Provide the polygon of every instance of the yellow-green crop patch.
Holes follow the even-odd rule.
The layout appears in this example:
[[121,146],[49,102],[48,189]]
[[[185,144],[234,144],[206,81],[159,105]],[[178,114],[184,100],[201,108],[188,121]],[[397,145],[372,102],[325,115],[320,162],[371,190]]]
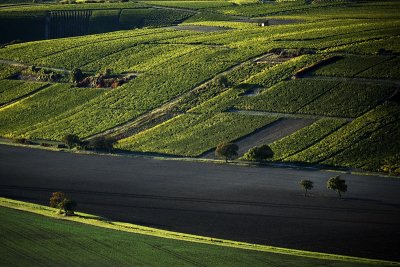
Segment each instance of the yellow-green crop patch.
[[46,83],[35,82],[35,83],[26,82],[14,80],[0,80],[0,106],[8,103],[14,100],[27,95],[31,93],[36,91],[46,85]]
[[68,110],[83,104],[93,98],[103,93],[104,90],[83,88],[71,88],[70,85],[56,84],[58,85],[53,85],[33,95],[7,106],[0,108],[0,134],[8,137],[25,136],[29,128],[30,129],[35,129],[37,124],[45,122],[52,118],[56,117]]
[[[324,162],[330,164],[351,165],[356,162],[356,166],[378,171],[384,162],[384,158],[389,158],[396,155],[398,152],[399,143],[398,139],[399,133],[400,110],[397,103],[390,102],[379,106],[342,127],[313,145],[298,153],[285,159],[289,161],[302,161],[318,163]],[[374,156],[370,157],[371,154],[366,152],[372,150]]]

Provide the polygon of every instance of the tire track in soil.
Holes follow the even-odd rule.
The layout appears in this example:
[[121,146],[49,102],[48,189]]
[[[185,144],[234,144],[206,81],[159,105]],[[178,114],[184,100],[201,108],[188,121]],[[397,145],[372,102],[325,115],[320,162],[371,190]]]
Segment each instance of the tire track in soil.
[[145,242],[144,243],[151,247],[155,249],[163,252],[170,255],[194,266],[198,266],[203,267],[206,265],[203,265],[193,260],[178,253],[162,247],[162,245],[153,245],[149,243]]
[[[342,207],[338,208],[332,207],[327,207],[315,205],[286,204],[282,204],[269,202],[260,202],[252,201],[232,200],[216,199],[187,197],[181,197],[157,195],[152,195],[125,193],[105,192],[99,191],[77,190],[68,189],[64,191],[71,194],[92,195],[110,197],[128,198],[135,199],[158,200],[167,201],[197,203],[202,203],[224,205],[237,205],[255,207],[269,207],[281,209],[281,208],[292,209],[297,209],[299,208],[309,210],[339,212],[346,211],[360,214],[373,212],[373,213],[385,215],[398,215],[390,210],[358,208]],[[33,187],[2,185],[0,186],[4,189],[16,189],[26,191],[49,192],[49,193],[57,191],[57,188]],[[131,207],[131,205],[118,204],[118,206],[124,206]],[[90,204],[95,204],[97,203],[84,202]]]

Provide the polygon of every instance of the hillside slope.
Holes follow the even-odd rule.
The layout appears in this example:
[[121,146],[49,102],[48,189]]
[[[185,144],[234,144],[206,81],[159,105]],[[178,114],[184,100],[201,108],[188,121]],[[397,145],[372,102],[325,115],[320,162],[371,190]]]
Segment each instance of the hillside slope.
[[[15,96],[7,96],[7,101],[19,98],[15,103],[0,108],[0,136],[12,138],[20,137],[59,140],[69,132],[85,138],[101,135],[114,135],[121,139],[117,148],[131,151],[154,152],[195,157],[213,149],[219,142],[240,140],[276,120],[284,118],[311,119],[315,122],[285,136],[272,144],[276,151],[276,160],[308,162],[380,170],[388,165],[394,170],[398,168],[400,146],[399,109],[400,62],[399,55],[400,17],[396,11],[400,7],[398,2],[380,1],[363,3],[350,2],[307,4],[298,3],[269,5],[258,4],[205,8],[203,13],[240,16],[241,20],[229,21],[210,20],[211,16],[199,16],[185,23],[185,27],[140,29],[80,37],[50,40],[10,45],[0,50],[2,86],[8,86],[11,73],[19,73],[20,69],[8,67],[9,62],[14,62],[69,71],[77,67],[88,73],[97,73],[109,68],[116,75],[134,73],[137,77],[116,88],[70,88],[69,84],[54,85],[24,98],[16,91]],[[262,27],[244,16],[261,16],[263,20],[271,19],[272,14],[281,25]],[[32,81],[25,80],[26,88],[23,92],[30,90]]]

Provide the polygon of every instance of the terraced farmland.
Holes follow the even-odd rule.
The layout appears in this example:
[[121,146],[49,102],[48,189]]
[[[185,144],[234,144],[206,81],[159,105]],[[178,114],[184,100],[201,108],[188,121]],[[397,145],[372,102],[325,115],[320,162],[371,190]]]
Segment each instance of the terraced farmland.
[[[275,160],[295,161],[364,168],[370,170],[380,170],[386,160],[395,158],[399,146],[391,136],[400,136],[399,130],[390,123],[381,125],[382,121],[395,119],[398,110],[400,17],[394,10],[400,6],[397,1],[361,2],[325,2],[315,3],[289,2],[276,4],[242,3],[211,1],[143,1],[138,3],[94,4],[90,6],[105,24],[109,24],[105,18],[119,16],[119,21],[127,30],[132,24],[151,27],[70,38],[47,40],[10,45],[0,49],[0,58],[6,63],[22,63],[27,66],[42,66],[69,71],[77,67],[88,73],[96,73],[109,69],[116,75],[131,73],[138,77],[113,90],[73,88],[68,84],[56,84],[35,93],[40,84],[9,80],[13,70],[4,65],[1,70],[2,102],[16,102],[0,110],[0,134],[4,137],[23,137],[39,139],[59,140],[67,133],[76,134],[85,139],[110,134],[119,138],[118,149],[196,157],[214,149],[218,142],[244,140],[248,136],[278,119],[290,118],[312,120],[295,131],[289,131],[278,140],[269,139],[276,152]],[[20,7],[10,7],[0,12],[41,12],[61,9],[59,5],[37,5]],[[257,23],[273,18],[277,22],[287,20],[281,24],[261,28]],[[358,128],[363,123],[380,125],[363,132]],[[174,23],[182,23],[181,27],[160,27]],[[74,5],[65,5],[67,10],[73,10]],[[337,140],[348,140],[339,144]],[[381,146],[377,140],[384,140]]]

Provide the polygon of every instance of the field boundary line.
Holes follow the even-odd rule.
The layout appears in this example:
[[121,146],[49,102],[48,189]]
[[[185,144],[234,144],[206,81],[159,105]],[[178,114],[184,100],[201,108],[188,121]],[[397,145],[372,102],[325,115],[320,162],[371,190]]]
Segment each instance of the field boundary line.
[[65,220],[105,228],[127,232],[164,238],[191,242],[222,246],[271,253],[319,259],[338,261],[353,262],[382,265],[400,266],[400,262],[380,260],[357,257],[338,255],[326,253],[313,252],[262,245],[248,243],[194,235],[164,230],[127,223],[111,221],[98,216],[82,213],[76,213],[77,216],[66,217],[66,216],[57,215],[57,209],[35,204],[9,199],[0,197],[0,206],[3,207],[29,212],[57,219]]

